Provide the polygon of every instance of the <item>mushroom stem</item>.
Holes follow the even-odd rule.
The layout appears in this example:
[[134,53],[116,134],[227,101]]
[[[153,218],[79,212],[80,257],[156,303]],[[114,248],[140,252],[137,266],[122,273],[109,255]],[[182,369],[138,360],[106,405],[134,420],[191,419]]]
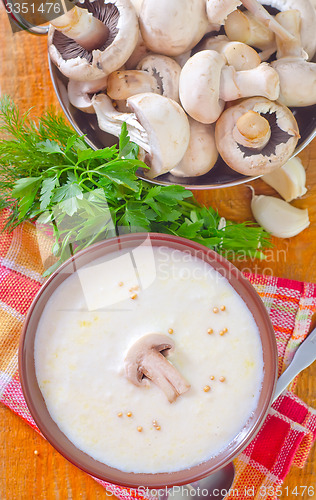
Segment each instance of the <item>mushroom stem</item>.
[[171,404],[180,395],[189,390],[190,386],[178,371],[165,357],[169,350],[173,350],[175,345],[166,335],[158,334],[148,334],[141,338],[133,344],[129,350],[125,359],[125,372],[128,379],[137,386],[141,386],[147,384],[143,378],[145,376],[158,386],[165,394]]
[[110,74],[108,78],[107,93],[112,99],[119,100],[124,100],[134,95],[146,92],[162,93],[161,92],[155,77],[144,71],[138,70],[130,70],[126,71],[116,71]]
[[125,121],[129,135],[132,141],[137,143],[141,148],[150,153],[151,149],[149,145],[149,141],[147,132],[137,119],[135,114],[130,112],[120,112],[115,109],[111,100],[106,94],[97,94],[92,99],[92,103],[96,113],[99,127],[103,130],[117,137],[120,136],[122,125]]
[[215,50],[224,56],[227,64],[233,66],[238,71],[251,69],[257,67],[261,62],[260,56],[254,48],[244,43],[237,41],[231,41],[224,35],[220,35],[216,37],[206,38],[199,46],[200,50]]
[[293,41],[285,41],[278,37],[276,37],[277,51],[277,59],[285,57],[297,57],[307,59],[308,57],[307,53],[303,50],[301,40],[300,30],[301,26],[301,20],[300,11],[292,9],[287,11],[281,12],[276,15],[276,18],[281,25],[285,27],[288,31],[292,33],[293,37]]
[[242,71],[236,71],[234,67],[225,65],[225,58],[217,52],[212,50],[205,50],[196,53],[189,59],[182,69],[180,76],[180,80],[179,91],[181,103],[186,112],[195,120],[205,124],[214,123],[223,111],[224,102],[230,101],[245,97],[260,96],[265,97],[271,100],[276,100],[279,96],[279,75],[269,64],[263,63],[253,69]]
[[249,12],[243,12],[239,10],[236,10],[227,17],[225,24],[225,32],[230,40],[242,42],[253,47],[263,50],[271,49],[272,46],[275,51],[275,36],[267,27],[260,22]]
[[299,29],[301,16],[296,9],[278,14],[280,22],[285,24],[289,29],[293,30],[294,38],[294,42],[286,44],[277,37],[278,55],[283,56],[272,62],[272,67],[278,72],[280,81],[280,93],[279,100],[287,106],[294,107],[308,106],[316,104],[316,63],[306,61],[307,55],[300,45]]
[[225,58],[228,65],[232,65],[237,71],[240,71],[252,69],[260,65],[261,61],[260,57],[254,48],[251,47],[246,44],[236,41],[232,41],[223,46],[221,52]]
[[[259,175],[266,174],[280,167],[292,156],[299,137],[298,126],[293,113],[287,108],[276,101],[274,102],[262,97],[252,97],[227,108],[217,120],[215,130],[215,138],[218,151],[225,163],[233,169],[245,175]],[[271,117],[271,137],[266,147],[260,151],[240,146],[241,136],[244,133],[244,140],[249,139],[252,135],[255,139],[261,136],[261,145],[264,144],[264,138],[268,136],[267,124],[256,116],[256,113],[269,116]],[[255,117],[255,123],[259,122],[259,127],[253,131],[248,127],[247,122],[249,116],[252,121]],[[253,111],[254,115],[248,115],[247,111]],[[236,128],[238,120],[243,117]],[[236,133],[238,136],[236,142]],[[258,142],[260,145],[260,138]]]
[[151,351],[143,358],[141,366],[143,374],[157,385],[165,394],[170,403],[174,402],[177,397],[188,390],[189,386],[187,382],[172,364],[166,360],[166,359],[160,352]]
[[276,100],[279,96],[279,77],[277,72],[266,63],[263,63],[255,68],[243,71],[237,71],[231,66],[224,66],[222,69],[220,84],[220,99],[227,101],[235,100],[239,98],[255,96],[257,95],[265,97],[271,100]]
[[276,21],[274,17],[270,15],[268,11],[256,0],[241,0],[246,9],[250,11],[259,21],[267,27],[278,36],[285,41],[292,41],[294,36],[290,33],[282,26]]
[[93,97],[92,102],[97,115],[98,124],[100,129],[118,137],[120,136],[122,123],[126,122],[130,138],[146,151],[145,159],[150,168],[146,175],[152,178],[167,172],[179,164],[185,153],[189,143],[190,128],[187,116],[181,106],[171,99],[154,93],[141,93],[128,98],[127,105],[132,112],[126,113],[121,113],[115,110],[111,99],[105,94],[100,94]]
[[261,115],[259,113],[249,109],[246,113],[239,117],[233,130],[233,137],[237,143],[249,148],[255,149],[259,151],[263,149],[269,141],[271,136],[271,130],[269,122]]
[[271,46],[266,49],[262,50],[259,54],[259,56],[262,62],[268,61],[272,55],[276,52],[276,46],[274,45],[272,46]]
[[109,31],[108,27],[98,19],[96,18],[86,9],[75,6],[65,14],[51,21],[51,24],[58,30],[68,37],[76,41],[81,46],[87,50],[91,51],[100,47],[104,44],[108,37]]

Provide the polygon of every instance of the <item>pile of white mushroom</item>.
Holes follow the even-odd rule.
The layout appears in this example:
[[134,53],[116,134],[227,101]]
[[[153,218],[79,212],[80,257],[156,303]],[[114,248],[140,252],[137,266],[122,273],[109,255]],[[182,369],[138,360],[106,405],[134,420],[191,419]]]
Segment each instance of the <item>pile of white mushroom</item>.
[[[151,179],[168,172],[180,177],[200,176],[211,170],[220,155],[229,167],[245,175],[263,175],[281,167],[292,156],[299,138],[299,130],[294,116],[289,107],[308,106],[316,104],[316,63],[310,62],[316,51],[316,10],[311,0],[83,0],[79,0],[77,6],[53,22],[49,34],[49,52],[51,59],[69,80],[68,89],[69,100],[74,106],[87,113],[96,113],[99,128],[115,136],[119,136],[122,123],[126,122],[131,139],[140,146],[140,156],[151,167],[146,175]],[[274,16],[270,15],[261,3],[280,11]],[[270,64],[265,61],[275,52],[275,59]]]

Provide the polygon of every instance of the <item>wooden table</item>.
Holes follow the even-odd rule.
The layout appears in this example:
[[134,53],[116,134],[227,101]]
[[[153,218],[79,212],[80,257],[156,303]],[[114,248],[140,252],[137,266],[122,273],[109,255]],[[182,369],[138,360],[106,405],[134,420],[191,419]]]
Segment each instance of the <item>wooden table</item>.
[[[104,499],[110,496],[99,484],[65,460],[49,444],[18,417],[1,404],[0,409],[0,500],[51,500]],[[31,113],[33,117],[39,116],[51,104],[59,107],[51,82],[48,70],[46,39],[21,32],[13,35],[3,7],[0,2],[0,92],[11,96],[23,111],[35,106]],[[237,263],[240,269],[295,279],[316,282],[316,140],[300,155],[307,172],[307,182],[308,192],[303,198],[294,202],[295,206],[308,208],[311,222],[310,227],[301,234],[291,239],[281,240],[274,239],[275,246],[266,262],[250,261]],[[220,214],[228,219],[242,221],[251,219],[250,202],[250,189],[243,185],[236,187],[201,192],[197,194],[200,201],[217,208]],[[285,482],[291,492],[294,487],[315,485],[316,469],[316,448],[315,446],[304,469],[292,468]],[[316,363],[300,375],[297,387],[297,394],[307,403],[316,408]],[[276,194],[263,181],[259,180],[252,183],[257,193]],[[298,497],[294,495],[287,498],[302,498],[308,500],[312,499],[307,495]]]

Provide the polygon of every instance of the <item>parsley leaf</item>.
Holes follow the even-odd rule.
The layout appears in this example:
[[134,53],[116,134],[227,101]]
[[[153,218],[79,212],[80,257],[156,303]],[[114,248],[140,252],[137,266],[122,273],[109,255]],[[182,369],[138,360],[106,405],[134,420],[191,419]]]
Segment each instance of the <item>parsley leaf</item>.
[[55,187],[59,186],[59,183],[57,175],[52,176],[54,177],[48,177],[43,180],[40,192],[40,210],[44,210],[49,206],[51,198],[52,198]]
[[39,142],[37,145],[38,152],[39,151],[49,154],[56,153],[62,153],[62,151],[57,142],[51,141],[47,139],[45,142]]
[[214,209],[199,205],[190,191],[178,185],[165,186],[152,184],[137,178],[137,168],[149,168],[138,159],[138,146],[130,141],[126,124],[123,124],[118,146],[113,146],[95,151],[85,142],[85,138],[77,135],[61,116],[50,110],[36,122],[29,120],[28,115],[21,115],[18,108],[7,96],[0,100],[0,130],[2,134],[0,141],[0,208],[10,208],[10,213],[6,228],[12,229],[29,217],[37,218],[40,224],[50,224],[55,240],[51,250],[57,261],[44,275],[51,273],[69,256],[96,241],[127,231],[152,231],[172,234],[191,239],[222,253],[228,252],[235,256],[241,251],[249,257],[264,258],[263,250],[271,245],[269,236],[263,229],[252,223],[238,224],[226,221],[226,226],[219,230],[221,217]]

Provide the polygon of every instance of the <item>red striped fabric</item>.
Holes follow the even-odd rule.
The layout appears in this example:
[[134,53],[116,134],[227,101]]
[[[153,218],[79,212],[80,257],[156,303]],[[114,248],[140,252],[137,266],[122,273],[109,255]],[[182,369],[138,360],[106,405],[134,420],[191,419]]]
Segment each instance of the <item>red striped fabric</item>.
[[[19,380],[17,362],[18,342],[25,315],[42,283],[43,257],[49,255],[49,243],[43,235],[39,236],[31,223],[25,223],[11,233],[2,232],[0,239],[0,401],[11,409],[38,431],[25,402]],[[293,394],[293,384],[291,389],[279,397],[272,407],[261,429],[253,441],[235,460],[236,476],[227,499],[235,499],[238,492],[238,499],[260,498],[262,500],[274,500],[280,497],[280,488],[292,464],[303,467],[316,436],[316,412]],[[290,362],[297,348],[307,335],[310,327],[312,316],[316,309],[316,284],[292,281],[269,276],[262,276],[247,274],[246,276],[255,288],[265,304],[275,330],[279,355],[279,373],[283,371]],[[123,500],[144,497],[139,492],[107,483],[102,481],[103,486]],[[3,211],[0,215],[0,230],[4,227],[7,213]]]

